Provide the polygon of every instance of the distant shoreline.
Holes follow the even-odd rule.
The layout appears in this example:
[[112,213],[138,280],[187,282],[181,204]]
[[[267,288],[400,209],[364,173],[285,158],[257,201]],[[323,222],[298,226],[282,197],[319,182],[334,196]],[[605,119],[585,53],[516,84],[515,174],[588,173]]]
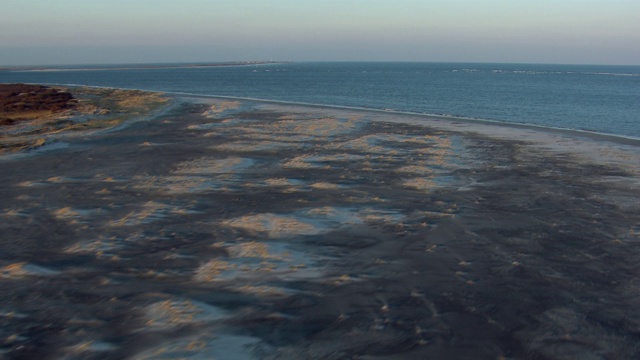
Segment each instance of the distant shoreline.
[[143,63],[139,64],[89,65],[84,65],[38,66],[6,66],[0,67],[0,71],[28,72],[65,71],[94,71],[117,70],[134,70],[157,69],[193,68],[225,67],[234,66],[248,66],[289,63],[284,61],[240,61],[238,62],[229,62],[185,63],[163,64],[147,64]]

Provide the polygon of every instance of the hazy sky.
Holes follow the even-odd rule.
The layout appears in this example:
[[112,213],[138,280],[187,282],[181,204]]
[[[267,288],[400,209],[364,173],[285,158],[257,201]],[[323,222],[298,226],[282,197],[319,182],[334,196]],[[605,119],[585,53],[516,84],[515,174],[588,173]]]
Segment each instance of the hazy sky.
[[640,64],[640,0],[295,0],[0,0],[0,65],[218,61],[251,60],[279,60],[302,61],[325,60],[503,62],[613,64]]

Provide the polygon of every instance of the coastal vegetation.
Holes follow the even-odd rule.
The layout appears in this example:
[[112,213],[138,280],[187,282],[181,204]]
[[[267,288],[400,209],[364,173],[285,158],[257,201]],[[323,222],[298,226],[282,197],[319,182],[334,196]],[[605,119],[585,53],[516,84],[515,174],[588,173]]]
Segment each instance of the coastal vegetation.
[[132,119],[143,116],[160,107],[167,102],[168,98],[160,93],[154,93],[132,90],[80,87],[67,88],[20,84],[0,84],[0,154],[33,149],[54,141],[60,136],[74,132],[93,130],[111,127]]
[[12,125],[19,121],[30,120],[40,117],[43,115],[54,113],[73,108],[77,104],[71,93],[53,88],[39,85],[15,84],[0,84],[0,125]]

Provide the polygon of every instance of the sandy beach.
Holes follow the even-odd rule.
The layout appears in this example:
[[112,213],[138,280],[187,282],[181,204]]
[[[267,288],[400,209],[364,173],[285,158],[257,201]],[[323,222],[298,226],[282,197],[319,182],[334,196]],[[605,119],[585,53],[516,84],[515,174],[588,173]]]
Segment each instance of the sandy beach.
[[15,359],[522,359],[628,359],[640,357],[640,146],[640,141],[595,134],[384,112],[211,98],[175,97],[146,109],[138,106],[116,124],[37,135],[46,140],[38,148],[21,147],[0,157],[0,358]]

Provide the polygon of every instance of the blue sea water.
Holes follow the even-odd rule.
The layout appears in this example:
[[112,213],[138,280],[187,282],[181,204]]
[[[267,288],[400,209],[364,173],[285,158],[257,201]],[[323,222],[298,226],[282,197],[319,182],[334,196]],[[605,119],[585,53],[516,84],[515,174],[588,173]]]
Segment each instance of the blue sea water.
[[177,63],[175,67],[106,66],[82,67],[64,67],[31,71],[0,70],[0,83],[22,82],[35,83],[91,85],[205,95],[261,99],[326,105],[359,107],[482,119],[598,132],[640,138],[640,66],[551,65],[444,63],[327,62],[323,63],[308,62],[216,67],[187,67]]

